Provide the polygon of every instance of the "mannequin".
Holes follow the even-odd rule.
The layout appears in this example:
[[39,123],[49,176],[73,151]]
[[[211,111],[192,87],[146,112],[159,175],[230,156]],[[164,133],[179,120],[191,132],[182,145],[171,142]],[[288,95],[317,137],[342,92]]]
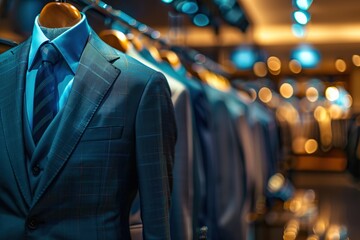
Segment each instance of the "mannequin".
[[[130,240],[129,217],[131,204],[138,190],[142,207],[143,233],[144,239],[171,239],[169,218],[173,160],[175,153],[176,127],[174,111],[169,87],[164,76],[117,51],[103,42],[88,25],[86,16],[68,3],[51,2],[44,7],[33,26],[33,36],[0,56],[0,155],[0,168],[7,174],[0,177],[0,231],[1,239],[105,239]],[[42,91],[54,90],[54,86],[47,83],[51,77],[43,77],[44,84],[36,86],[36,80],[41,78],[41,72],[56,75],[58,82],[59,99],[58,104],[59,110],[36,145],[34,141],[30,121],[34,119],[34,106],[40,108],[42,103],[34,105],[36,94]],[[57,57],[54,48],[62,55]],[[53,69],[44,66],[54,64]],[[43,102],[48,99],[45,95]]]
[[58,28],[69,27],[73,26],[81,20],[81,15],[79,11],[72,5],[68,3],[62,2],[51,2],[44,6],[44,7],[40,13],[39,20],[39,24],[44,27],[51,28]]

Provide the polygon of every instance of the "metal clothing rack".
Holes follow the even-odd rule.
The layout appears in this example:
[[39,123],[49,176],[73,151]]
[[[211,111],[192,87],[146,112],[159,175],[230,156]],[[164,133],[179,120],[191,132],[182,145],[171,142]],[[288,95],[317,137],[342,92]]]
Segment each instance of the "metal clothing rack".
[[8,39],[0,38],[0,45],[6,45],[4,46],[14,47],[18,45],[18,43],[14,41]]
[[[95,10],[99,13],[115,21],[118,21],[125,24],[131,28],[137,31],[151,39],[172,50],[172,47],[165,39],[161,38],[160,32],[142,23],[123,12],[123,11],[115,9],[111,6],[104,2],[100,0],[77,0],[74,1],[86,6],[84,9],[91,9]],[[187,52],[187,57],[191,59],[195,63],[200,63],[198,58],[200,55],[202,59],[201,64],[206,68],[212,71],[225,76],[229,74],[217,63],[202,54],[198,54],[196,50],[184,47],[181,47],[181,51]]]
[[157,41],[163,45],[168,45],[166,41],[160,37],[160,32],[142,23],[123,12],[119,10],[114,9],[113,7],[102,1],[98,0],[76,0],[76,2],[79,2],[83,4],[88,8],[90,8],[95,10],[107,17],[111,18],[112,20],[119,21],[125,24],[135,30],[148,37],[153,40]]

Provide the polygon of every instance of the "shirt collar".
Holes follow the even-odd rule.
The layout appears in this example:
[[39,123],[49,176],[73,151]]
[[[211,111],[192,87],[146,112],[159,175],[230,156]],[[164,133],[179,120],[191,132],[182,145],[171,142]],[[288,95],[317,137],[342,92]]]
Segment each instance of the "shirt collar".
[[82,18],[80,22],[75,25],[67,30],[51,41],[46,37],[41,28],[38,22],[38,16],[36,17],[34,25],[31,44],[30,49],[28,65],[28,69],[31,70],[35,65],[38,51],[42,44],[49,42],[53,43],[59,51],[67,63],[74,75],[76,72],[76,70],[79,64],[80,58],[89,36],[90,32],[90,28],[87,21],[86,16],[82,13]]

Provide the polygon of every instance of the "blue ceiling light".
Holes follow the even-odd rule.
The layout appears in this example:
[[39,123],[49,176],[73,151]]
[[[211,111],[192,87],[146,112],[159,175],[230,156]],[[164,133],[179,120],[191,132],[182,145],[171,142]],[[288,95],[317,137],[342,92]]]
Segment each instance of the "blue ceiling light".
[[236,3],[236,1],[234,0],[214,0],[214,3],[219,6],[219,7],[221,11],[225,11],[230,9],[233,8]]
[[183,0],[179,1],[174,2],[174,4],[173,4],[175,8],[178,12],[182,12],[182,9],[186,2],[187,2],[186,0]]
[[169,4],[173,2],[173,0],[160,0],[163,2]]
[[292,31],[294,35],[295,36],[299,38],[301,38],[305,37],[306,33],[305,27],[303,25],[296,23],[292,25]]
[[294,0],[294,5],[298,8],[302,10],[308,10],[311,5],[313,1],[314,0]]
[[306,11],[298,10],[293,13],[293,17],[296,22],[302,25],[306,25],[310,20],[310,14]]
[[197,26],[201,27],[205,27],[205,26],[209,25],[210,21],[208,16],[204,14],[200,13],[198,14],[196,14],[193,19],[193,23]]
[[244,11],[241,6],[240,6],[236,0],[213,0],[214,3],[218,8],[220,12],[220,16],[228,23],[233,26],[240,28],[241,31],[246,32],[247,29],[250,24]]
[[305,45],[303,46],[301,46],[293,51],[292,54],[292,58],[297,60],[298,61],[299,61],[303,68],[312,68],[316,67],[319,62],[321,57],[320,56],[319,52],[315,49],[309,46]]
[[181,11],[187,14],[192,15],[190,14],[195,14],[199,9],[199,8],[196,2],[190,1],[186,2],[181,6]]
[[234,50],[231,55],[231,60],[233,63],[238,69],[247,70],[251,69],[252,67],[258,59],[257,54],[254,48],[247,46],[241,46],[243,47],[239,47]]

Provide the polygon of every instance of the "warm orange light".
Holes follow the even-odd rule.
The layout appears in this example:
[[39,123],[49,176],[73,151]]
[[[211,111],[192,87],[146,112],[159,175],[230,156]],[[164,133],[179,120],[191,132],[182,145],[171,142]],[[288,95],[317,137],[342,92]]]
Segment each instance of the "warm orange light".
[[286,240],[295,240],[297,236],[299,229],[299,222],[295,220],[290,220],[285,229],[284,228],[283,239]]
[[345,72],[347,67],[345,61],[342,59],[337,59],[335,62],[335,66],[338,71],[341,72]]
[[330,101],[334,101],[338,99],[339,97],[339,91],[336,87],[332,86],[333,87],[328,87],[325,92],[325,94],[326,98]]
[[315,119],[319,122],[323,122],[330,118],[329,117],[327,112],[325,108],[321,106],[319,106],[315,109],[314,114]]
[[283,238],[283,240],[295,240],[297,236],[295,233],[284,233]]
[[269,103],[271,101],[272,97],[272,93],[270,89],[266,87],[264,87],[260,89],[258,94],[261,101],[265,103]]
[[299,211],[301,208],[302,204],[300,200],[296,199],[295,199],[291,201],[290,206],[289,208],[291,212],[295,213]]
[[323,235],[325,233],[327,226],[327,222],[323,219],[319,219],[315,224],[315,226],[313,228],[313,232],[318,235]]
[[291,98],[293,95],[294,91],[292,85],[291,85],[288,83],[284,83],[281,85],[279,90],[281,95],[285,98]]
[[316,102],[318,100],[319,94],[317,89],[313,87],[309,87],[306,91],[306,98],[311,102]]
[[275,192],[279,191],[284,184],[285,180],[284,176],[282,174],[278,173],[277,173],[269,179],[268,184],[268,188],[270,192]]
[[355,55],[352,56],[352,61],[355,66],[360,67],[360,56],[355,54]]
[[267,75],[267,71],[266,64],[263,62],[256,62],[253,67],[253,70],[256,76],[261,77],[265,77]]
[[302,68],[301,64],[296,60],[294,59],[290,61],[289,64],[289,68],[293,73],[297,74],[301,72]]
[[300,224],[298,220],[294,219],[291,220],[287,223],[286,228],[294,228],[298,230],[299,230],[299,228]]
[[319,240],[319,237],[316,235],[312,235],[308,237],[307,240]]
[[328,230],[326,234],[326,235],[325,239],[338,240],[340,240],[340,226],[336,225],[331,225]]
[[306,141],[305,144],[305,149],[306,153],[311,154],[317,151],[318,147],[318,144],[316,140],[314,139],[310,139]]
[[281,68],[281,63],[280,59],[274,56],[272,56],[268,58],[267,63],[269,69],[272,74],[276,75],[280,74]]

